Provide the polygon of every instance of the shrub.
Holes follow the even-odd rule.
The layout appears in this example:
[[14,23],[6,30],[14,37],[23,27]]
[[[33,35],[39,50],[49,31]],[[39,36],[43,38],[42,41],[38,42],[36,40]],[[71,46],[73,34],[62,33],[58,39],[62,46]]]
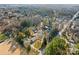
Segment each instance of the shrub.
[[77,48],[78,50],[74,51],[76,52],[73,54],[78,55],[79,55],[79,47],[79,43],[78,42],[75,46],[76,50]]
[[0,34],[0,42],[5,41],[3,40],[7,39],[7,36],[4,34]]
[[78,42],[75,46],[78,50],[79,48],[79,44]]

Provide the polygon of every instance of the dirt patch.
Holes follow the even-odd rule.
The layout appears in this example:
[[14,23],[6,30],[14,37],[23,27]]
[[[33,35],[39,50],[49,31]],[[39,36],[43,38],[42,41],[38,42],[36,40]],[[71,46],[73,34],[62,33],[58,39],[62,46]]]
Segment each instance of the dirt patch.
[[20,49],[18,47],[12,54],[11,51],[9,51],[11,44],[8,44],[8,42],[4,42],[0,44],[0,55],[20,55]]

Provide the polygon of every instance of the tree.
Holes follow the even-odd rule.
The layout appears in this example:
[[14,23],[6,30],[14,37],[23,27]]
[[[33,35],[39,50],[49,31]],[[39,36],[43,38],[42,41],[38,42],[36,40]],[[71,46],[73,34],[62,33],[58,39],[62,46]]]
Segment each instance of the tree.
[[21,22],[21,25],[23,28],[33,26],[33,25],[31,20],[25,20]]
[[49,31],[51,32],[49,34],[51,35],[49,36],[50,38],[51,39],[57,36],[58,32],[59,32],[58,29],[54,29]]
[[62,55],[67,54],[68,49],[66,48],[68,48],[68,44],[66,43],[64,39],[57,36],[58,37],[53,38],[51,42],[49,43],[45,49],[45,54],[48,55]]

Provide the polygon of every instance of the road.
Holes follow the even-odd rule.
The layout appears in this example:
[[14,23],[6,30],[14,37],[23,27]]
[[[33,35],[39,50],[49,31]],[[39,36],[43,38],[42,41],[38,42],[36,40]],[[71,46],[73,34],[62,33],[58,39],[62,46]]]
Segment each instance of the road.
[[65,30],[75,19],[79,13],[79,10],[73,17],[67,24],[65,24],[64,28],[60,31],[58,35],[60,35],[60,37]]

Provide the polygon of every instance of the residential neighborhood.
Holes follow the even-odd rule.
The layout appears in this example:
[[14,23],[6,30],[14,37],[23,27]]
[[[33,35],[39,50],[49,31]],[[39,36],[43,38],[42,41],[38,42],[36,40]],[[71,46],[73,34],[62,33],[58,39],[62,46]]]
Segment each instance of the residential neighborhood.
[[41,5],[37,4],[37,5],[17,4],[11,5],[5,4],[7,5],[0,5],[0,55],[78,55],[79,53],[79,5],[64,5],[60,4],[62,5],[58,5],[54,4],[56,5],[51,4],[45,5]]

